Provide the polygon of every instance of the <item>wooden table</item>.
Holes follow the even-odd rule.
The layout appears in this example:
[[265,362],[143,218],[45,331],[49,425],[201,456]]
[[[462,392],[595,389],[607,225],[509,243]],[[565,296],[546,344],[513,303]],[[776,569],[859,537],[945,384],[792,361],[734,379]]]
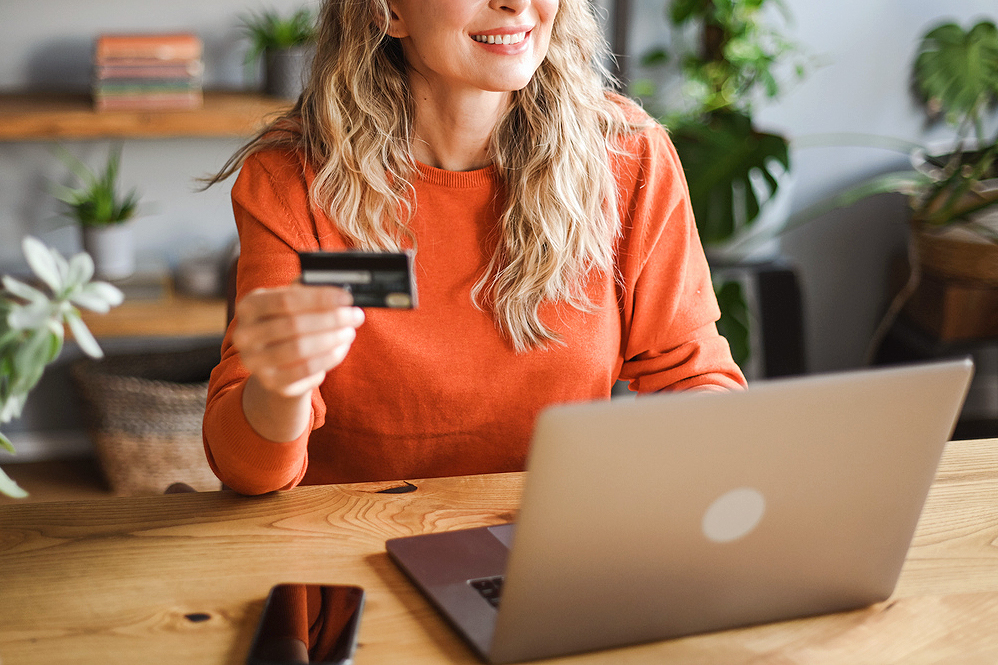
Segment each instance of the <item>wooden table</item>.
[[[414,481],[418,489],[408,494],[380,494],[386,483],[302,488],[251,499],[226,492],[0,506],[0,655],[3,665],[30,663],[91,663],[128,665],[166,663],[242,664],[265,595],[271,584],[286,581],[360,584],[368,591],[356,663],[475,663],[473,655],[387,559],[383,541],[394,536],[514,520],[524,475],[512,474]],[[894,598],[873,607],[853,612],[694,637],[563,659],[575,663],[932,663],[998,663],[998,439],[949,444]]]

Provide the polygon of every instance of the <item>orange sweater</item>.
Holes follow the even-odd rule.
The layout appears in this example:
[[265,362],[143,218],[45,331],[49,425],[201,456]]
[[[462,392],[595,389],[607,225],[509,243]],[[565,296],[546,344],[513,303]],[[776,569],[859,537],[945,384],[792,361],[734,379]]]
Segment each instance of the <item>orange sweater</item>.
[[[627,157],[614,157],[623,227],[616,260],[619,281],[611,275],[594,276],[589,291],[598,308],[588,314],[556,302],[542,306],[542,317],[565,342],[518,355],[498,332],[490,316],[472,305],[469,291],[483,271],[493,246],[502,190],[493,168],[455,173],[422,166],[414,186],[418,204],[411,225],[417,239],[416,274],[420,307],[410,311],[370,309],[345,362],[331,371],[312,397],[313,412],[310,430],[296,441],[277,443],[263,439],[248,425],[241,408],[242,388],[248,375],[226,335],[222,360],[212,374],[203,431],[208,461],[224,484],[250,495],[292,486],[521,470],[524,464],[537,411],[552,403],[608,398],[616,379],[628,380],[636,392],[744,386],[744,379],[714,325],[719,313],[691,211],[682,170],[667,134],[657,125],[625,141]],[[247,159],[231,193],[241,244],[237,290],[240,295],[259,287],[287,285],[300,274],[296,250],[338,250],[345,246],[332,221],[309,205],[307,191],[311,172],[297,156],[270,150]]]

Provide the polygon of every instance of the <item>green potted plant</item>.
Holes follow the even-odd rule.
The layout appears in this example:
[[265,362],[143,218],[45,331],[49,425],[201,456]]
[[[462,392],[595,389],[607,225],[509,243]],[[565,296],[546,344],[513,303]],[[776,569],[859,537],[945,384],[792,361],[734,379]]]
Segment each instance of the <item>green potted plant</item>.
[[77,222],[81,229],[83,248],[93,259],[97,276],[103,279],[119,279],[127,277],[133,273],[135,268],[134,244],[131,226],[127,223],[137,212],[139,197],[135,188],[124,194],[119,193],[117,181],[120,166],[121,146],[111,149],[104,170],[98,174],[64,148],[58,147],[56,153],[81,183],[75,188],[55,183],[51,185],[52,194],[68,207],[67,214]]
[[915,155],[924,166],[918,171],[927,178],[919,183],[918,197],[913,200],[916,221],[924,230],[956,224],[964,227],[991,243],[998,243],[998,229],[982,223],[973,215],[998,203],[998,171],[995,166],[998,153],[998,133],[989,138],[985,129],[985,117],[998,103],[998,29],[992,21],[982,20],[966,31],[954,23],[946,23],[929,30],[922,39],[913,67],[913,76],[930,115],[944,118],[956,131],[953,149],[942,155]]
[[248,14],[242,20],[244,29],[251,42],[246,62],[256,62],[262,55],[264,62],[264,93],[284,99],[295,100],[300,94],[311,64],[316,36],[316,26],[314,13],[306,8],[301,8],[286,17],[272,10]]
[[[673,28],[672,45],[650,51],[643,59],[644,66],[657,68],[672,63],[682,83],[678,93],[664,99],[659,89],[647,79],[636,81],[632,89],[651,109],[660,108],[659,119],[668,128],[684,168],[698,229],[713,269],[722,315],[717,327],[728,340],[737,362],[745,368],[751,354],[749,309],[741,280],[727,277],[729,265],[742,263],[750,256],[760,256],[762,227],[775,227],[783,222],[779,204],[788,198],[779,194],[789,189],[789,142],[784,136],[760,130],[753,120],[753,107],[760,99],[775,98],[780,92],[776,68],[787,65],[798,76],[803,76],[803,65],[795,61],[800,49],[767,21],[769,7],[782,8],[778,0],[673,0],[667,4],[667,17]],[[769,259],[776,253],[768,247],[762,253]],[[692,44],[684,43],[692,33]]]
[[[930,118],[943,120],[954,129],[954,138],[944,150],[932,150],[916,145],[910,145],[911,169],[885,174],[857,186],[818,206],[822,209],[847,205],[874,194],[892,192],[906,194],[912,210],[909,249],[909,279],[888,308],[869,349],[871,357],[898,314],[918,291],[925,271],[944,281],[998,289],[998,134],[987,135],[987,120],[998,103],[998,29],[993,21],[981,20],[967,30],[951,21],[932,27],[922,36],[911,70],[914,85]],[[815,213],[810,210],[801,217],[805,221]],[[982,332],[993,335],[998,331]]]
[[[966,31],[954,23],[945,23],[928,31],[921,42],[913,67],[915,81],[930,114],[942,118],[957,131],[950,150],[935,155],[919,149],[912,157],[917,171],[911,181],[914,235],[923,267],[952,278],[998,282],[998,217],[988,209],[998,209],[998,134],[988,136],[985,129],[985,117],[998,101],[998,30],[992,21],[982,20]],[[982,268],[986,274],[978,275],[973,271]]]
[[[83,352],[92,357],[102,357],[102,351],[80,316],[79,307],[103,313],[123,302],[121,290],[108,283],[90,280],[94,274],[94,265],[88,253],[80,253],[67,260],[56,250],[49,248],[36,238],[26,237],[22,244],[24,255],[35,276],[48,292],[8,276],[3,276],[0,294],[0,423],[7,423],[20,416],[28,394],[40,379],[46,366],[58,357],[62,348],[67,325]],[[0,493],[22,499],[26,493],[0,469]],[[4,435],[0,432],[0,448],[14,454],[14,447]]]

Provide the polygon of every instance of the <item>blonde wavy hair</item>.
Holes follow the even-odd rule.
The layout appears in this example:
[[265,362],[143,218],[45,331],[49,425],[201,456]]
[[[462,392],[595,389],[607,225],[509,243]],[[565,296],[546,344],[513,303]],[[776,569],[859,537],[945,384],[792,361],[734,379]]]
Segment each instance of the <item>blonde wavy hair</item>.
[[[491,310],[497,325],[518,352],[561,339],[538,316],[543,302],[562,301],[586,311],[593,307],[585,288],[592,272],[613,273],[615,243],[619,233],[616,188],[610,164],[616,136],[638,130],[609,93],[610,78],[604,64],[609,57],[605,41],[587,0],[562,0],[554,21],[548,55],[526,87],[511,94],[511,103],[492,134],[489,151],[506,193],[499,242],[484,274],[471,291],[476,306]],[[313,204],[331,217],[344,237],[358,249],[395,250],[412,240],[407,224],[416,203],[411,183],[418,175],[411,149],[414,110],[401,42],[387,35],[391,13],[387,0],[327,0],[321,12],[317,50],[310,79],[295,107],[234,154],[219,173],[207,180],[209,185],[228,177],[253,153],[270,148],[299,150],[317,170],[309,192]]]

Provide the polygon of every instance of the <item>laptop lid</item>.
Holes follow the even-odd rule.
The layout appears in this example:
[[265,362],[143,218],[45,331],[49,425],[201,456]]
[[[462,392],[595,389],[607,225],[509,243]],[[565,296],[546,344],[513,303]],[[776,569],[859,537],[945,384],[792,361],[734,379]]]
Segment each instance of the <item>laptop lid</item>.
[[[859,607],[888,598],[894,587],[945,442],[950,436],[972,375],[972,362],[965,360],[754,383],[748,391],[723,394],[667,394],[622,401],[553,406],[537,419],[520,515],[508,560],[499,532],[480,529],[389,541],[388,551],[489,661],[509,662],[585,651]],[[468,581],[488,575],[506,570],[499,611],[479,597]]]

